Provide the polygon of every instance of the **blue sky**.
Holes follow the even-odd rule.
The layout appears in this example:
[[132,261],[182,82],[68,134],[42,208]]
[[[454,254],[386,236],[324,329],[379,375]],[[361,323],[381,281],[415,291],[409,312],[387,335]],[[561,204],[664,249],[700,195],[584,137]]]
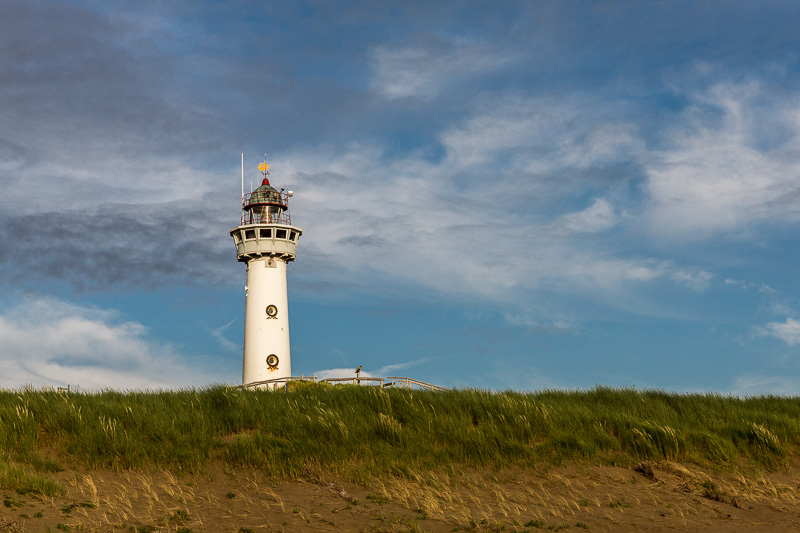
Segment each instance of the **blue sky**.
[[240,152],[245,151],[246,183],[258,180],[257,165],[268,152],[274,181],[292,186],[292,221],[305,230],[288,274],[293,373],[349,376],[359,364],[372,376],[405,375],[441,385],[501,389],[584,388],[600,385],[741,394],[800,394],[800,250],[800,5],[795,2],[545,2],[46,2],[10,0],[0,10],[0,387],[49,385],[133,389],[240,382],[245,275],[228,232],[239,218]]

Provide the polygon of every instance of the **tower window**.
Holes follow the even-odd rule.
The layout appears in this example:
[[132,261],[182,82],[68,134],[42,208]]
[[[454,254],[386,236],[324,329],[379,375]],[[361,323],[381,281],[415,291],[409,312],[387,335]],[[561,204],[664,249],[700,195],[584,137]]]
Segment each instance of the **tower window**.
[[277,229],[276,232],[276,239],[283,239],[285,240],[287,236],[287,231],[284,229]]
[[296,241],[296,237],[297,235],[295,231],[291,231],[290,234],[290,241],[294,242]]
[[270,228],[263,228],[259,230],[260,232],[260,238],[263,239],[271,239],[272,237],[272,229]]
[[255,230],[250,229],[245,231],[245,240],[249,240],[254,239],[256,238],[255,234]]

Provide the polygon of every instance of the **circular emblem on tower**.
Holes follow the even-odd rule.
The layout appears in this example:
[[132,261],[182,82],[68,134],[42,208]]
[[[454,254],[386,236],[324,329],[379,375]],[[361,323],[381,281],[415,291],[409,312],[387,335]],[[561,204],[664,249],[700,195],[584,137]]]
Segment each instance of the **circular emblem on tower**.
[[266,314],[268,319],[274,319],[277,317],[278,311],[277,307],[274,305],[270,305],[266,307]]
[[270,370],[276,370],[279,362],[279,358],[274,354],[270,354],[266,359],[267,364]]

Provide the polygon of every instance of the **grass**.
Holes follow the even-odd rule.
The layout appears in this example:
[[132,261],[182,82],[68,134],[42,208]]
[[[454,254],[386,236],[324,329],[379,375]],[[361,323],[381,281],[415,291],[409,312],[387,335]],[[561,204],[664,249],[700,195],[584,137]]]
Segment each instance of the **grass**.
[[[13,490],[20,494],[31,494],[43,496],[57,496],[64,493],[64,489],[61,484],[34,473],[30,467],[11,464],[0,458],[0,488]],[[6,502],[11,501],[6,497],[3,502],[8,506]]]
[[304,386],[288,391],[245,391],[223,387],[194,390],[147,392],[58,393],[47,391],[0,391],[0,488],[46,495],[59,494],[62,488],[42,475],[62,469],[58,463],[43,457],[54,454],[62,460],[91,468],[134,469],[165,469],[178,473],[191,470],[215,458],[232,465],[257,468],[276,478],[297,478],[322,470],[347,470],[355,482],[381,474],[408,476],[413,471],[448,469],[452,463],[469,467],[529,467],[575,461],[627,466],[650,460],[670,460],[732,469],[746,464],[769,470],[784,468],[797,453],[800,440],[800,399],[772,396],[740,398],[708,394],[683,394],[598,387],[587,391],[493,392],[474,390],[418,391],[352,386]]

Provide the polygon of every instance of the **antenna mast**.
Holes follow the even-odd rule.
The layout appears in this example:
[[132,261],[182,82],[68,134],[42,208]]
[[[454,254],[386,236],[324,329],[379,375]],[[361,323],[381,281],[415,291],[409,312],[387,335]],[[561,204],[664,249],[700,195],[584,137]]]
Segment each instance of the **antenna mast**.
[[243,152],[242,150],[241,157],[241,195],[243,199],[244,194],[243,189],[244,170],[243,157]]

